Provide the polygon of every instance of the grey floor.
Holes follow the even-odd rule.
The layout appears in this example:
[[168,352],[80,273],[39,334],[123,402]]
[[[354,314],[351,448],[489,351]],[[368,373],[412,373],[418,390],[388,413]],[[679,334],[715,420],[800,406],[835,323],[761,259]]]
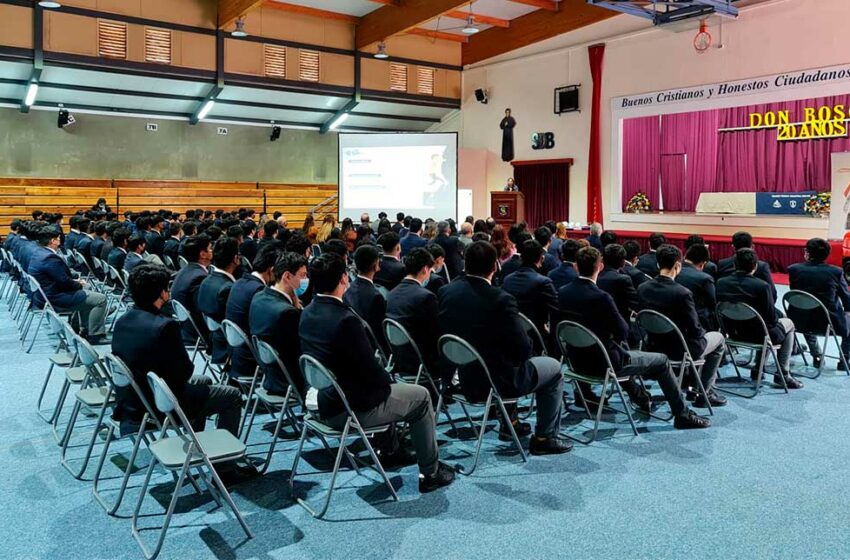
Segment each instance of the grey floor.
[[[850,558],[850,534],[847,529],[850,508],[850,412],[850,379],[829,362],[823,377],[786,396],[771,389],[754,400],[734,399],[717,413],[711,430],[679,432],[659,421],[641,422],[641,436],[633,437],[626,424],[605,432],[601,441],[559,457],[533,457],[525,464],[492,434],[487,436],[482,465],[472,478],[463,478],[445,490],[422,496],[417,491],[415,466],[390,473],[402,501],[388,503],[386,490],[374,481],[344,473],[327,521],[316,521],[291,499],[287,485],[294,443],[284,440],[267,476],[236,488],[233,494],[257,537],[246,542],[236,520],[215,507],[211,499],[185,493],[162,553],[165,559],[402,558],[720,558]],[[0,534],[4,559],[142,558],[126,518],[138,494],[139,477],[134,477],[121,518],[109,518],[92,499],[90,473],[82,481],[75,480],[58,464],[59,451],[46,424],[35,415],[35,399],[47,368],[48,340],[42,339],[31,354],[24,354],[4,306],[0,305],[0,374],[3,380],[0,395]],[[169,477],[159,474],[144,513],[161,513],[171,485]],[[456,442],[441,425],[442,454],[452,462],[463,460],[471,442]],[[327,478],[319,476],[315,485],[303,483],[298,490],[314,496]],[[316,449],[307,455],[315,466],[326,463],[325,455]],[[108,464],[107,476],[117,477],[123,456]],[[251,439],[258,444],[269,436],[257,429]],[[127,444],[118,442],[113,450],[126,454]],[[565,427],[579,418],[574,411]]]

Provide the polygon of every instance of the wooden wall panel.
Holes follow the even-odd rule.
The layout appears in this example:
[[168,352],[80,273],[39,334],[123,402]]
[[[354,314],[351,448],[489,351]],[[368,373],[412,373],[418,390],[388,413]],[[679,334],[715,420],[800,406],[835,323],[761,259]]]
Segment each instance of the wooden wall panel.
[[449,41],[414,35],[400,35],[388,38],[385,42],[388,51],[392,56],[460,66],[461,60],[462,44],[454,41]]
[[353,87],[354,83],[354,58],[349,56],[326,53],[320,53],[320,82],[327,84]]
[[173,49],[175,49],[175,43],[179,43],[180,47],[180,65],[186,67],[204,70],[209,70],[214,71],[216,66],[215,43],[215,37],[186,32],[176,32],[173,41]]
[[58,12],[46,12],[45,17],[45,50],[93,56],[98,56],[97,35],[97,19]]
[[[290,228],[299,227],[304,221],[308,212],[321,203],[325,202],[332,197],[336,197],[338,193],[337,185],[314,185],[261,183],[260,187],[266,194],[266,209],[270,216],[275,211],[280,211],[287,218]],[[318,220],[326,213],[337,215],[337,205],[335,201],[325,206],[318,214]]]
[[217,7],[216,2],[208,0],[62,0],[64,5],[145,18],[149,19],[212,29],[216,28]]
[[8,5],[0,5],[0,45],[24,48],[33,48],[32,33],[33,26],[32,13],[32,9],[24,7]]
[[[263,45],[259,43],[230,39],[225,39],[225,72],[260,76],[264,75],[263,64]],[[290,60],[287,52],[287,66],[289,66]]]
[[167,181],[143,181],[115,181],[114,184],[118,192],[119,212],[161,208],[176,211],[184,211],[191,208],[218,209],[232,210],[242,207],[250,207],[258,210],[262,208],[264,200],[263,192],[257,188],[256,183],[222,183]]
[[116,198],[116,191],[109,180],[73,180],[0,178],[0,226],[4,234],[13,219],[30,219],[33,210],[40,210],[53,213],[60,212],[66,216],[73,215],[76,211],[90,209],[100,197],[107,198],[109,204],[114,206]]
[[389,91],[390,87],[390,63],[376,59],[363,57],[361,60],[361,76],[362,88],[367,89]]

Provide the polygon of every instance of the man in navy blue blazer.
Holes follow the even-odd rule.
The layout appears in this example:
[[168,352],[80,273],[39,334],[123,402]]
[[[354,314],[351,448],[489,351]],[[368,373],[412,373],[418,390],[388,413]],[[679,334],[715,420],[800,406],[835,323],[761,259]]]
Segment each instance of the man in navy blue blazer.
[[171,259],[176,271],[179,266],[179,258],[182,236],[182,231],[183,225],[179,222],[174,222],[168,225],[168,237],[165,241],[163,251],[164,256],[168,256]]
[[538,268],[545,277],[550,272],[558,268],[560,263],[558,257],[548,252],[552,242],[553,233],[547,226],[541,226],[534,231],[533,238],[544,248],[544,259],[542,263]]
[[[850,359],[850,338],[848,314],[850,310],[850,293],[847,282],[841,269],[826,263],[831,251],[830,243],[820,238],[813,238],[807,242],[805,252],[806,261],[792,265],[789,269],[790,289],[806,291],[814,296],[826,307],[836,334],[842,338],[841,349],[844,356]],[[819,367],[823,354],[815,336],[806,335],[806,339],[813,357],[815,367]],[[839,359],[838,370],[844,370],[844,364]]]
[[556,291],[579,276],[575,267],[575,262],[576,254],[581,247],[578,241],[573,239],[566,239],[561,243],[559,253],[561,263],[557,268],[549,272],[548,276],[552,281]]
[[143,254],[145,252],[146,244],[146,237],[138,232],[129,238],[127,244],[127,254],[124,263],[123,268],[127,273],[131,272],[133,268],[145,262]]
[[638,295],[631,278],[621,271],[625,265],[625,249],[617,243],[613,243],[606,246],[602,252],[604,268],[600,273],[597,280],[598,287],[607,293],[611,295],[623,319],[629,326],[629,334],[628,341],[630,347],[637,348],[640,342],[641,335],[638,328],[632,322],[632,315],[637,312],[638,304]]
[[130,235],[130,231],[123,227],[118,227],[113,233],[112,238],[113,246],[107,257],[107,264],[113,267],[119,272],[123,270],[127,255],[127,245]]
[[437,225],[437,232],[438,234],[434,240],[434,243],[442,247],[444,251],[445,266],[448,273],[448,277],[452,279],[460,275],[463,270],[463,247],[456,235],[452,235],[451,230],[451,224],[447,221],[440,221]]
[[[197,298],[197,309],[204,315],[220,324],[226,317],[226,309],[228,297],[235,282],[233,273],[241,263],[238,252],[238,242],[230,237],[223,237],[216,241],[213,250],[213,258],[214,270],[204,278],[198,289]],[[211,332],[212,352],[211,357],[214,364],[224,364],[231,353],[222,329]]]
[[[769,285],[774,301],[778,298],[777,292],[770,268],[767,262],[759,260],[754,275],[754,277],[764,281]],[[717,264],[717,269],[716,280],[736,274],[736,257],[733,253],[733,256],[720,260]],[[742,231],[735,233],[732,237],[732,244],[736,254],[739,249],[753,249],[753,240],[751,234]]]
[[374,278],[381,268],[380,252],[373,244],[364,244],[357,248],[354,254],[354,262],[357,274],[343,297],[343,301],[353,309],[368,325],[385,353],[389,352],[383,330],[383,321],[386,315],[386,298],[376,288]]
[[539,271],[547,254],[539,242],[535,240],[526,240],[520,248],[522,266],[516,271],[505,277],[502,286],[504,290],[516,298],[519,312],[528,317],[545,340],[547,336],[547,325],[550,309],[557,306],[557,294],[552,281],[549,277],[543,275]]
[[603,246],[601,238],[601,234],[603,233],[603,229],[601,224],[595,222],[590,225],[590,233],[586,239],[591,246],[595,248],[601,252],[603,251]]
[[70,251],[76,248],[76,243],[80,235],[77,225],[80,218],[80,216],[74,215],[69,218],[69,225],[70,231],[65,237],[63,246],[66,251]]
[[410,224],[410,229],[407,235],[403,236],[401,239],[401,258],[405,257],[412,249],[419,247],[423,247],[428,244],[428,240],[420,236],[423,223],[421,219],[417,218],[412,218]]
[[[57,252],[60,245],[59,229],[55,226],[43,226],[39,233],[38,246],[31,259],[27,270],[39,283],[47,299],[52,306],[60,310],[80,312],[81,334],[93,344],[102,344],[107,342],[105,334],[105,319],[107,312],[107,300],[105,295],[84,289],[85,282],[74,278],[68,265]],[[35,306],[41,309],[45,303],[39,292],[32,295]]]
[[[645,411],[650,410],[651,396],[633,379],[638,376],[658,381],[674,416],[674,426],[678,429],[707,428],[711,423],[709,419],[699,416],[689,409],[684,400],[670,368],[669,359],[664,354],[629,350],[627,346],[628,326],[620,314],[612,297],[595,285],[599,274],[604,267],[600,252],[592,247],[585,247],[578,252],[576,259],[580,277],[559,290],[559,306],[566,319],[579,323],[595,334],[605,346],[612,365],[618,375],[632,378],[623,385],[635,406]],[[605,366],[597,352],[585,353],[572,353],[567,357],[569,366],[577,373],[597,377],[604,375]]]
[[378,244],[383,250],[383,254],[381,258],[380,266],[373,278],[375,284],[382,286],[388,291],[394,289],[406,275],[404,265],[401,261],[401,249],[398,235],[392,232],[388,232],[381,235],[378,239]]
[[700,323],[706,331],[715,331],[719,328],[716,317],[716,309],[717,303],[715,281],[711,275],[705,272],[706,266],[710,264],[708,246],[701,244],[692,244],[687,250],[681,271],[676,277],[676,282],[687,288],[692,293]]
[[666,237],[661,233],[656,232],[649,235],[649,245],[650,249],[648,253],[641,255],[636,265],[639,270],[648,276],[653,278],[658,275],[659,270],[656,256],[656,252],[659,247],[667,242]]

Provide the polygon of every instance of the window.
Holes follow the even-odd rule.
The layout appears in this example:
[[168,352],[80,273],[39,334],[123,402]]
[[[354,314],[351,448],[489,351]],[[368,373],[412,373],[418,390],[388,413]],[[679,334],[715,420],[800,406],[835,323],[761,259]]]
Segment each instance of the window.
[[307,81],[318,82],[320,75],[320,61],[319,52],[310,50],[302,50],[300,52],[300,62],[299,75],[301,80]]
[[286,48],[281,46],[264,44],[264,72],[266,76],[282,78],[286,78]]
[[418,67],[418,93],[424,95],[434,95],[435,69],[432,68]]
[[145,62],[165,64],[171,64],[172,60],[172,34],[170,30],[145,27]]
[[408,92],[408,69],[407,65],[394,63],[390,63],[390,90],[393,91]]
[[127,27],[125,23],[106,20],[98,20],[98,52],[100,56],[115,58],[126,59],[127,55]]

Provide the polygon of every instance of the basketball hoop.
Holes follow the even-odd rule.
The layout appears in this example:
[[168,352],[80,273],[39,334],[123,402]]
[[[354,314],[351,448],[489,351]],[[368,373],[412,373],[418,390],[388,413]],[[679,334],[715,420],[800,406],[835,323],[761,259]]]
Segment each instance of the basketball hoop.
[[710,47],[712,43],[712,37],[708,30],[707,24],[705,20],[701,20],[699,31],[695,37],[693,42],[695,50],[700,54],[705,53]]

